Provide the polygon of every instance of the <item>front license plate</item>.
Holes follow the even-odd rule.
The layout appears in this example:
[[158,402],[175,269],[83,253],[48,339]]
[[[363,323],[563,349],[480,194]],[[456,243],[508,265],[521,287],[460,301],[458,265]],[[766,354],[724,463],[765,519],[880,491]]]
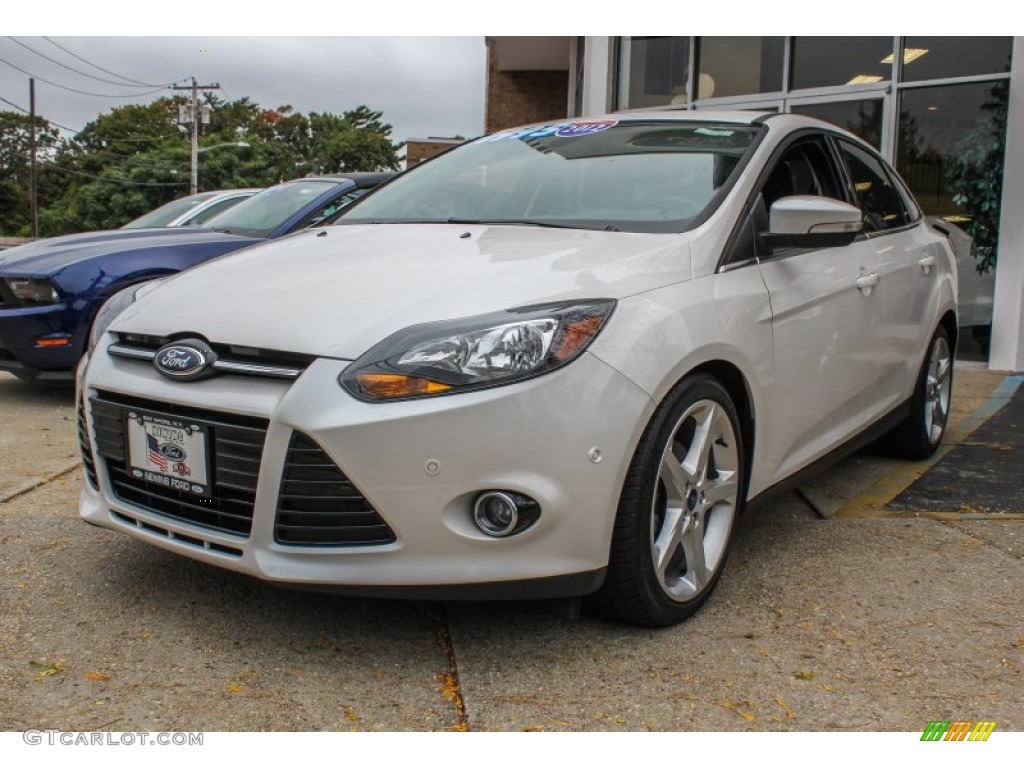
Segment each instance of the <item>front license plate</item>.
[[199,496],[209,496],[207,441],[207,430],[205,426],[188,420],[129,408],[126,412],[126,429],[130,472],[136,478],[171,489]]

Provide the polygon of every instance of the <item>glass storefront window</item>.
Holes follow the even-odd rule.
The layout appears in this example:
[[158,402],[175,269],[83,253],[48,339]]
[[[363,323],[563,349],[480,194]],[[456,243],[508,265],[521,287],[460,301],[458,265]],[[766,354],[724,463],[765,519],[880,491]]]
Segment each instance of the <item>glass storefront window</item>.
[[982,269],[994,263],[998,234],[1009,86],[1008,79],[990,82],[908,89],[903,90],[900,99],[897,169],[909,186],[926,214],[938,216],[962,229],[973,238],[974,255]]
[[698,53],[699,57],[697,91],[697,99],[777,92],[782,90],[784,37],[701,37],[699,41]]
[[793,104],[790,109],[793,113],[813,117],[841,127],[857,136],[877,149],[881,148],[883,103],[881,98],[864,99],[812,104]]
[[916,81],[973,75],[1010,72],[1013,37],[906,37],[903,56],[904,62],[902,76],[902,81]]
[[683,105],[687,104],[686,85],[689,63],[690,44],[688,37],[621,37],[619,45],[619,63],[617,109],[629,109],[673,105]]
[[793,42],[791,87],[795,90],[831,86],[862,85],[891,80],[892,68],[893,37],[796,37]]

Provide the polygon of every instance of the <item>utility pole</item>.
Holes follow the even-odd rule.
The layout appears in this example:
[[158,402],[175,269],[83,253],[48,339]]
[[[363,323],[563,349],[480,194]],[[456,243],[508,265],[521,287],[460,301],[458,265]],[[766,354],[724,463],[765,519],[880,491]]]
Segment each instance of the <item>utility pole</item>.
[[36,127],[34,78],[29,78],[30,125],[29,132],[30,153],[29,176],[29,194],[31,233],[33,238],[38,237],[38,219],[36,185]]
[[191,168],[190,193],[194,195],[198,192],[198,140],[200,117],[200,112],[198,100],[199,90],[205,90],[220,89],[219,82],[206,85],[199,85],[193,76],[191,86],[174,86],[171,90],[184,91],[191,90]]

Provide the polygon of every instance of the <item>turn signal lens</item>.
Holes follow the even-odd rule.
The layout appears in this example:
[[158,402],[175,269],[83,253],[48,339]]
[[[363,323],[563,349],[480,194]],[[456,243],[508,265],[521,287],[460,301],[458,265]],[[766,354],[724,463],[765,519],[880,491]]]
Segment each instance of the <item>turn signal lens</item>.
[[35,340],[34,347],[41,348],[66,347],[70,345],[70,338],[64,337],[54,337],[50,338],[42,337]]
[[398,374],[388,374],[361,372],[356,376],[356,381],[365,394],[374,398],[385,399],[436,394],[444,392],[450,389],[448,385],[422,378]]
[[558,363],[571,358],[589,343],[601,328],[606,318],[600,315],[591,315],[567,325],[561,337],[557,342],[551,354],[551,358]]

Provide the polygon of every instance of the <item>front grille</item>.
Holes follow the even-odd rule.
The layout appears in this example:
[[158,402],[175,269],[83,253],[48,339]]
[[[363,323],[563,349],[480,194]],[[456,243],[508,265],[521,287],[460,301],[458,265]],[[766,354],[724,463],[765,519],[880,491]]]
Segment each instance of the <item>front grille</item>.
[[387,544],[396,540],[393,531],[317,443],[296,430],[291,439],[282,477],[275,529],[275,539],[280,544],[311,546],[363,546]]
[[237,548],[226,546],[210,541],[189,536],[154,525],[117,511],[111,510],[112,514],[122,522],[136,527],[147,532],[158,535],[180,544],[184,544],[207,551],[215,552],[237,558],[242,557],[243,551]]
[[85,410],[84,405],[84,401],[80,401],[77,405],[77,436],[82,460],[86,477],[90,486],[94,489],[98,489],[97,475],[88,433]]
[[[169,518],[232,534],[247,536],[251,530],[257,481],[268,423],[263,419],[215,412],[109,393],[102,392],[91,402],[98,454],[105,460],[114,494],[120,500]],[[125,409],[137,408],[196,422],[207,428],[209,459],[210,498],[202,498],[134,477],[128,467],[125,438]]]
[[[298,378],[315,359],[313,355],[209,342],[209,346],[217,355],[212,369],[217,373],[289,379]],[[108,347],[108,352],[116,357],[152,362],[160,348],[171,342],[196,337],[188,334],[176,334],[172,336],[159,336],[125,333],[115,333],[116,343]]]

